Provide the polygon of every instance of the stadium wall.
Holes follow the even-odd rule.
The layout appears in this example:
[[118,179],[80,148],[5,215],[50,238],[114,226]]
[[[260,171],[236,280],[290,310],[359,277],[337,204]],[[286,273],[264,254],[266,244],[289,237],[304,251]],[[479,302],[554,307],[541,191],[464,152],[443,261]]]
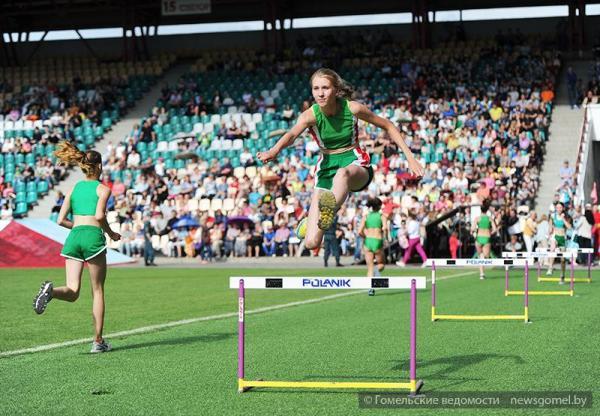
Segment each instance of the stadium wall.
[[[150,36],[147,40],[147,45],[150,53],[173,52],[181,50],[197,50],[202,49],[211,50],[226,49],[262,48],[264,39],[262,30],[252,32],[239,32],[179,35]],[[566,25],[566,18],[537,18],[533,19],[474,21],[462,22],[467,38],[484,38],[494,36],[499,29],[505,32],[510,29],[518,29],[524,34],[540,34],[554,37],[561,25]],[[286,32],[286,40],[291,43],[301,36],[307,37],[334,31],[361,31],[369,29],[387,29],[394,38],[405,42],[411,40],[411,24],[405,24],[393,25],[365,26],[324,28],[296,29]],[[66,40],[64,41],[45,41],[37,51],[34,57],[39,58],[61,56],[88,56],[90,52],[81,40]],[[109,38],[107,39],[91,39],[87,41],[90,46],[98,56],[104,59],[119,59],[123,45],[123,38]],[[435,42],[443,41],[456,31],[457,22],[441,22],[432,24],[432,37]],[[17,51],[22,64],[38,46],[38,42],[24,42],[19,44]],[[600,16],[588,16],[586,20],[587,27],[600,27]]]

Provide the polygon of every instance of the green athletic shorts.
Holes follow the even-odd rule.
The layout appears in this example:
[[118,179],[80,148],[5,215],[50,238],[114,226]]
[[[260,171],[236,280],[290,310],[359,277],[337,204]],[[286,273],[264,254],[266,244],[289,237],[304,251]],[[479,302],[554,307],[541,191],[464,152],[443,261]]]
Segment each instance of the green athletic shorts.
[[73,228],[69,234],[62,249],[61,254],[64,257],[80,261],[87,261],[104,252],[107,246],[103,230],[97,226],[85,225],[81,225]]
[[483,246],[490,243],[490,237],[484,236],[478,236],[476,239],[477,244]]
[[358,192],[367,188],[373,177],[373,169],[370,164],[370,158],[367,152],[361,149],[357,148],[338,154],[329,155],[321,153],[315,170],[316,182],[316,188],[331,190],[333,183],[333,178],[339,169],[353,164],[367,169],[369,177],[368,181],[359,189],[351,190],[353,192]]
[[383,239],[372,238],[370,237],[366,237],[364,243],[364,245],[365,249],[373,253],[374,253],[380,250],[383,246]]
[[566,240],[565,236],[554,235],[556,236],[554,236],[556,243],[557,241],[557,247],[566,247]]

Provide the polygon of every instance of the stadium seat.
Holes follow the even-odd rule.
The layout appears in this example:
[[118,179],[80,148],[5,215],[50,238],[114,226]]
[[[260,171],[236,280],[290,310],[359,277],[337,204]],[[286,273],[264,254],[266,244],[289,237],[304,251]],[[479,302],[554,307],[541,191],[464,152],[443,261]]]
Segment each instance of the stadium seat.
[[28,209],[27,203],[25,202],[18,202],[16,205],[16,210],[15,208],[14,215],[17,217],[22,217],[27,213]]
[[234,199],[230,198],[226,198],[223,202],[222,208],[227,214],[235,208],[235,204]]
[[223,200],[218,198],[213,198],[211,202],[210,209],[214,211],[216,211],[222,209],[223,205]]
[[207,198],[203,199],[202,198],[199,202],[199,209],[201,212],[205,212],[209,210],[211,205],[211,201]]

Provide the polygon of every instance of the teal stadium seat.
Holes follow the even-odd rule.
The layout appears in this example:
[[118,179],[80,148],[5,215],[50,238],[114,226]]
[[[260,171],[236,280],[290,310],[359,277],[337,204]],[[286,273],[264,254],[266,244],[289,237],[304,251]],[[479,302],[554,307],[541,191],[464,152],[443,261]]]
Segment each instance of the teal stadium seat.
[[20,202],[16,204],[16,208],[14,212],[14,215],[17,217],[21,217],[25,215],[27,213],[28,209],[27,203],[23,202]]

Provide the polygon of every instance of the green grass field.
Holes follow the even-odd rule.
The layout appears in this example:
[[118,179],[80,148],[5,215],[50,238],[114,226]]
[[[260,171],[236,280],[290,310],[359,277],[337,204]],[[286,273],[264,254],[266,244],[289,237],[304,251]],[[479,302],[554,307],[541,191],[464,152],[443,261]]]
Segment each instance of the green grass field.
[[[12,356],[0,356],[0,414],[123,415],[266,415],[277,414],[344,415],[385,412],[378,409],[359,409],[357,394],[352,391],[315,391],[259,390],[237,394],[237,315],[225,318],[206,320],[130,336],[110,338],[115,351],[91,356],[89,343]],[[418,292],[418,377],[426,382],[423,392],[494,391],[600,391],[600,336],[598,321],[600,275],[597,282],[576,284],[576,297],[530,297],[531,325],[520,322],[430,322],[430,289]],[[247,315],[246,379],[313,381],[405,381],[408,377],[409,315],[409,295],[407,291],[380,291],[373,297],[360,293],[333,299]],[[240,269],[166,269],[111,268],[107,282],[106,334],[175,321],[237,312],[237,291],[228,289],[228,276],[240,274]],[[90,337],[92,333],[90,283],[85,275],[80,299],[74,304],[52,301],[44,315],[36,316],[30,305],[41,281],[49,278],[63,284],[63,270],[0,270],[0,353]],[[488,273],[488,279],[480,282],[476,269],[440,269],[438,277],[438,313],[522,314],[522,297],[503,297],[503,270]],[[336,291],[248,291],[246,310],[333,295]],[[401,410],[411,414],[491,415],[496,414],[598,414],[595,408],[584,410],[489,409],[451,410]],[[389,269],[383,275],[428,275],[429,271]],[[364,275],[364,269],[327,269],[330,275]],[[254,269],[246,275],[282,275],[282,270]],[[325,271],[312,269],[286,272],[290,275],[323,275]],[[511,288],[522,289],[521,271],[514,270]],[[556,289],[557,285],[532,281],[530,289]]]

